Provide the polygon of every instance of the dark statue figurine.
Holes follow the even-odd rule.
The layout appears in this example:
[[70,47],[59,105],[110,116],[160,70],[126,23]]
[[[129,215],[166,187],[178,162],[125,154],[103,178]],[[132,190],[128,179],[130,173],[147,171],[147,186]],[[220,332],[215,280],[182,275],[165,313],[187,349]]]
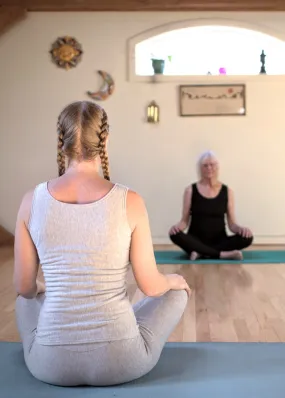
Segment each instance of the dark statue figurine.
[[262,65],[261,67],[260,74],[266,74],[265,63],[266,53],[265,55],[264,50],[262,50],[262,52],[260,56],[260,60]]

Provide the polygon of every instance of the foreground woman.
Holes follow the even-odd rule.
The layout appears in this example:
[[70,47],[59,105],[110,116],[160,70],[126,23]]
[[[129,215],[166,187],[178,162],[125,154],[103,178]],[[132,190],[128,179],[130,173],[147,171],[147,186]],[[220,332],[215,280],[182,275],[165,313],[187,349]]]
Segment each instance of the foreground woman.
[[[156,266],[147,213],[144,203],[140,196],[124,187],[110,182],[107,151],[108,124],[106,112],[95,104],[88,102],[77,102],[65,107],[58,120],[58,163],[60,177],[40,184],[24,197],[18,215],[15,238],[15,261],[14,282],[18,295],[16,306],[17,324],[23,344],[25,362],[31,373],[38,379],[48,383],[64,386],[88,385],[105,386],[128,382],[146,374],[157,364],[165,343],[182,316],[190,290],[185,280],[180,275],[162,275]],[[139,288],[147,297],[132,308],[126,292],[126,278],[130,262]],[[43,270],[46,286],[37,281],[39,263]],[[98,173],[101,164],[105,179]],[[65,159],[69,167],[65,171]]]
[[[248,228],[238,225],[235,218],[234,199],[233,192],[225,185],[218,180],[218,161],[211,152],[207,152],[200,157],[198,164],[198,170],[201,176],[200,181],[186,188],[184,193],[182,217],[181,221],[172,227],[169,232],[171,241],[186,252],[194,262],[198,257],[217,259],[233,259],[240,260],[243,258],[241,250],[251,245],[253,241],[252,232]],[[234,235],[228,236],[226,232],[225,217],[226,216],[229,229]],[[184,232],[188,226],[188,232]]]

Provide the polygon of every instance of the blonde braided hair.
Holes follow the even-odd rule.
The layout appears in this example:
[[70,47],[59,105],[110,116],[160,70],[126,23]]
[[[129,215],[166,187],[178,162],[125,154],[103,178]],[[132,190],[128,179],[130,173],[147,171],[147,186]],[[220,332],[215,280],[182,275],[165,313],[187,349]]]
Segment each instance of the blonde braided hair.
[[64,136],[62,131],[61,128],[59,118],[58,121],[57,125],[58,137],[57,155],[58,171],[58,175],[61,176],[65,173],[65,155],[63,150],[64,142]]
[[99,134],[99,140],[100,140],[99,144],[100,150],[99,154],[100,156],[102,169],[103,171],[103,175],[106,180],[110,180],[109,167],[109,161],[106,147],[106,143],[108,135],[109,128],[108,124],[108,120],[106,112],[102,110],[103,115],[101,120],[102,122],[101,127],[101,131]]
[[100,157],[103,174],[105,179],[110,180],[108,156],[106,146],[107,139],[109,132],[108,119],[105,110],[93,103],[88,101],[79,101],[71,104],[64,108],[59,116],[57,126],[58,136],[57,159],[59,177],[65,173],[65,156],[71,162],[72,160],[81,161],[89,161],[94,160],[98,155]]

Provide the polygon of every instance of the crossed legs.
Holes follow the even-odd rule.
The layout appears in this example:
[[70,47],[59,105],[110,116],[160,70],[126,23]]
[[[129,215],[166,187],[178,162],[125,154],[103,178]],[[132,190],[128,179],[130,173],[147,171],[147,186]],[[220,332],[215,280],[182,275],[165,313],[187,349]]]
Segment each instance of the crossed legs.
[[39,345],[35,339],[39,315],[45,296],[40,295],[33,299],[29,300],[19,296],[16,302],[16,311],[17,323],[23,345],[25,361],[28,368],[35,378],[50,384],[65,386],[88,385],[94,385],[98,386],[120,384],[134,380],[150,372],[156,365],[169,336],[178,323],[184,312],[188,300],[188,296],[185,290],[177,291],[172,290],[158,298],[146,297],[134,306],[134,311],[140,332],[137,337],[125,340],[100,343],[64,346],[47,346]]
[[186,234],[182,232],[176,234],[170,235],[170,238],[173,243],[178,246],[190,256],[192,256],[191,259],[196,259],[191,254],[196,253],[201,256],[210,258],[215,259],[221,258],[236,259],[241,259],[239,251],[244,249],[250,246],[253,242],[253,238],[245,238],[239,235],[227,236],[221,239],[218,243],[210,245],[203,242],[201,240],[190,234]]

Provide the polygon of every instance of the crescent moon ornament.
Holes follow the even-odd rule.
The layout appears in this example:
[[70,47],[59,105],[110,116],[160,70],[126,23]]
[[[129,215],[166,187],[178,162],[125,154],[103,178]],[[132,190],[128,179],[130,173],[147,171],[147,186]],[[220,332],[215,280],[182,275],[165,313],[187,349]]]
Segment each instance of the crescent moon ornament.
[[98,73],[102,78],[104,82],[100,90],[96,92],[87,91],[87,95],[90,97],[94,100],[101,101],[106,100],[109,96],[113,94],[115,88],[115,84],[114,80],[111,76],[111,75],[104,71],[99,70]]

